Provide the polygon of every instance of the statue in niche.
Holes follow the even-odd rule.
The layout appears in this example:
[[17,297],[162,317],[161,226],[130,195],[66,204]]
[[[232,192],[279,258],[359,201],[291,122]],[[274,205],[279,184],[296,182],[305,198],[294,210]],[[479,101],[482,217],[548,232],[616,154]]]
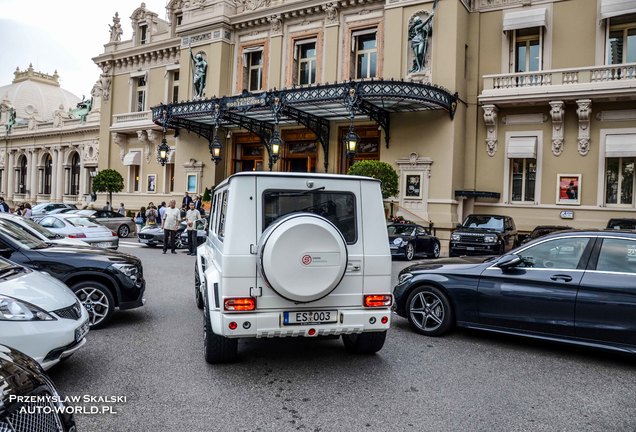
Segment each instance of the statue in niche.
[[6,134],[9,134],[11,131],[16,122],[16,112],[15,108],[12,107],[8,109],[7,119],[5,124],[5,128]]
[[433,19],[438,0],[435,0],[432,10],[424,21],[418,14],[413,18],[408,30],[408,39],[410,42],[411,48],[413,51],[413,63],[409,73],[414,73],[423,72],[425,68],[426,59],[429,47],[429,40],[432,35],[433,29]]
[[192,54],[192,49],[190,46],[190,55],[193,65],[193,80],[194,96],[198,98],[203,96],[206,83],[207,61],[203,57],[202,53],[198,53],[195,55]]

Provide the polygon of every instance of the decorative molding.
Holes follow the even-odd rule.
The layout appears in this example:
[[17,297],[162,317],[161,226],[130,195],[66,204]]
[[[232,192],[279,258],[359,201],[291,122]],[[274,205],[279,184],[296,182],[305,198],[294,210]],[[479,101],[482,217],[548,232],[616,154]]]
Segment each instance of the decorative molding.
[[99,155],[99,144],[98,140],[93,140],[92,142],[84,144],[82,151],[82,158],[85,164],[85,165],[90,164],[97,164]]
[[125,154],[125,150],[127,145],[127,141],[128,139],[127,135],[120,133],[113,133],[112,135],[113,143],[117,145],[120,149],[120,160],[123,161]]
[[625,121],[636,120],[636,110],[610,110],[606,111],[602,111],[596,114],[595,118],[600,121]]
[[157,130],[151,129],[146,130],[149,143],[146,147],[146,162],[149,163],[152,155],[157,153],[156,148],[159,144],[161,140],[162,136],[162,132]]
[[545,123],[548,119],[548,115],[541,113],[535,113],[533,114],[517,114],[502,116],[502,123],[508,125],[522,125],[541,124]]
[[582,99],[576,101],[578,107],[576,111],[579,121],[579,126],[577,142],[579,154],[585,156],[589,153],[590,147],[590,118],[592,110],[591,109],[592,99]]
[[149,139],[148,134],[145,130],[137,130],[137,136],[139,141],[144,144],[144,150],[146,162],[149,163],[150,159],[152,143]]
[[282,35],[282,16],[279,14],[274,14],[267,18],[271,25],[271,31],[270,36],[273,36]]
[[254,11],[261,8],[266,7],[270,7],[271,3],[271,0],[234,0],[234,5],[235,3],[237,9],[237,13],[241,13],[250,11]]
[[326,20],[326,24],[328,25],[337,24],[338,22],[338,8],[337,3],[331,2],[324,4],[323,7],[324,12],[325,10]]
[[564,131],[563,127],[564,109],[565,105],[563,101],[550,101],[549,103],[551,107],[550,113],[553,127],[552,130],[552,152],[555,156],[559,156],[563,153],[564,145]]
[[497,139],[497,132],[498,128],[497,119],[498,108],[494,105],[483,105],[482,108],[484,111],[483,117],[486,125],[487,135],[486,140],[487,148],[487,152],[490,157],[492,157],[496,154],[498,142]]

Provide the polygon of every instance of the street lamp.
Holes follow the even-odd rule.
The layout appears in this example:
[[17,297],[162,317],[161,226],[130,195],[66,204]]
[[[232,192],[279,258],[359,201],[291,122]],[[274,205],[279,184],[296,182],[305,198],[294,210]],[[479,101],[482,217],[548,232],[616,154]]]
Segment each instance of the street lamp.
[[270,158],[269,164],[270,172],[274,163],[276,163],[280,155],[280,149],[282,145],[282,141],[280,138],[278,130],[274,130],[270,139],[269,146],[269,160]]
[[162,115],[163,126],[162,130],[163,134],[161,142],[157,149],[157,161],[161,166],[165,166],[167,162],[168,158],[168,153],[170,149],[167,143],[166,136],[167,127],[166,129],[167,117],[167,110],[163,108]]
[[164,136],[158,148],[158,154],[157,159],[161,166],[165,166],[167,162],[168,158],[168,154],[170,150],[170,148],[167,143],[167,141],[164,134]]
[[218,137],[215,132],[213,139],[209,144],[209,150],[211,155],[211,159],[216,165],[221,159],[221,143]]
[[346,154],[349,159],[351,164],[357,152],[357,147],[359,140],[359,136],[355,132],[353,125],[354,124],[350,124],[349,130],[343,139],[343,143],[345,148]]

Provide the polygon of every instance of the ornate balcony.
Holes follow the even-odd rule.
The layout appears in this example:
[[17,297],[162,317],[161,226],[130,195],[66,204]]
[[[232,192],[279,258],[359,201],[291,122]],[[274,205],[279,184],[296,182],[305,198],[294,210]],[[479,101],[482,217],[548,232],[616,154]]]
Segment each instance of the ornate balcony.
[[585,98],[601,101],[605,99],[633,99],[636,86],[636,63],[599,66],[583,68],[560,69],[521,73],[487,75],[483,76],[483,90],[479,97],[480,103],[502,105],[511,104],[541,102],[557,99],[563,100]]
[[110,130],[113,132],[133,132],[140,129],[151,129],[155,126],[152,120],[152,111],[148,110],[149,111],[132,112],[116,114],[112,115],[112,124]]

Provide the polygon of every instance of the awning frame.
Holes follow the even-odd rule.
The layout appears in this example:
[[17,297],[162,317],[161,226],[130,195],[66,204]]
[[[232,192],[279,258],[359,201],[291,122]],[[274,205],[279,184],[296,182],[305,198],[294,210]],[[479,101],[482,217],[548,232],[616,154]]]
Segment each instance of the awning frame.
[[[212,142],[215,126],[243,128],[257,135],[269,152],[269,140],[277,124],[302,124],[315,133],[322,146],[325,157],[325,173],[328,168],[330,121],[352,119],[358,115],[370,118],[383,129],[387,148],[390,142],[390,115],[395,112],[417,111],[442,109],[448,112],[452,121],[456,110],[458,94],[453,94],[440,87],[427,84],[390,80],[365,80],[336,83],[254,93],[245,91],[240,95],[162,105],[152,107],[153,123],[163,127],[177,130],[184,129]],[[347,98],[353,92],[356,96],[355,104],[350,104]],[[277,98],[278,104],[274,110],[274,102]],[[163,115],[164,109],[167,114],[164,120]]]

